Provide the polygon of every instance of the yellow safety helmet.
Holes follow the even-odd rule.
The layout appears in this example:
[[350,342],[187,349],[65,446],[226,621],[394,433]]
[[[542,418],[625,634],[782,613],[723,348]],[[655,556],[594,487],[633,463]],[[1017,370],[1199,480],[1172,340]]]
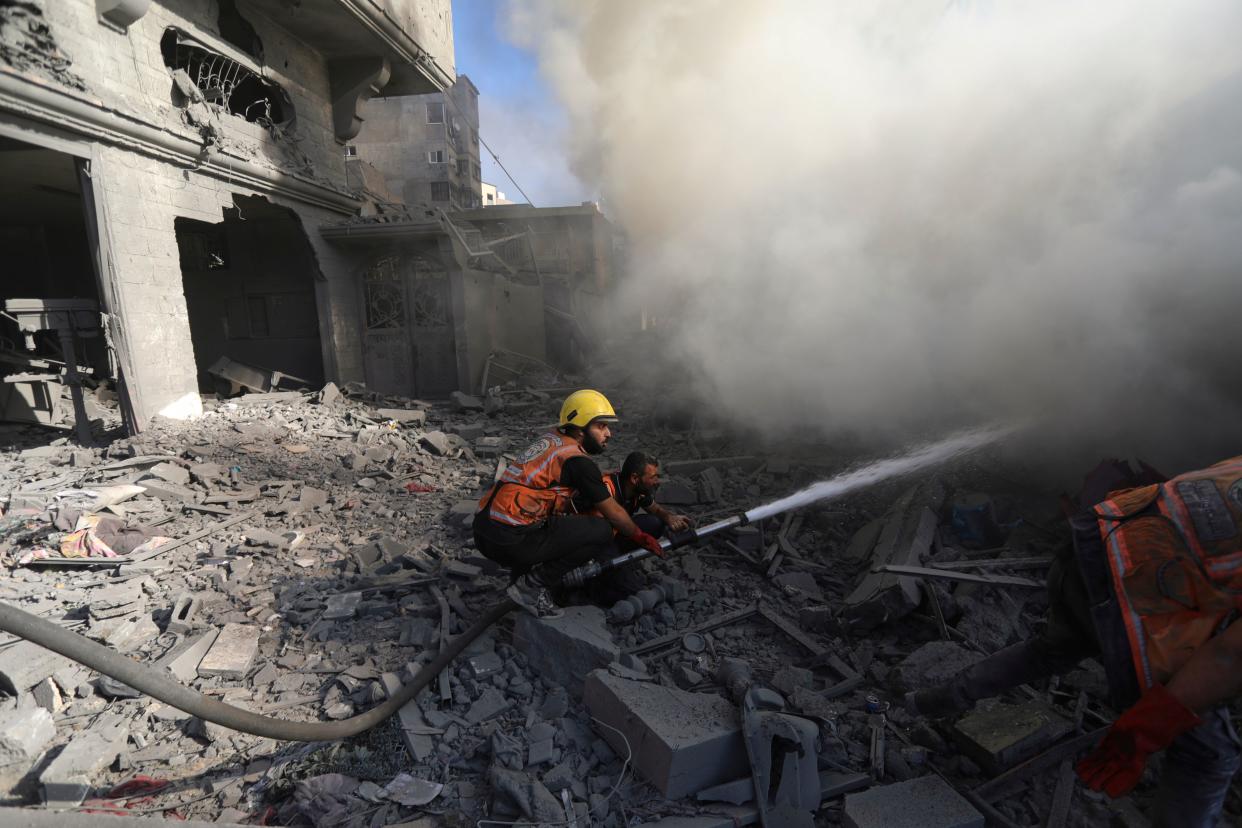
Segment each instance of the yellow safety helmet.
[[596,419],[604,419],[610,422],[615,422],[617,418],[612,405],[604,395],[594,390],[584,389],[572,393],[565,400],[560,411],[559,426],[573,425],[584,428]]

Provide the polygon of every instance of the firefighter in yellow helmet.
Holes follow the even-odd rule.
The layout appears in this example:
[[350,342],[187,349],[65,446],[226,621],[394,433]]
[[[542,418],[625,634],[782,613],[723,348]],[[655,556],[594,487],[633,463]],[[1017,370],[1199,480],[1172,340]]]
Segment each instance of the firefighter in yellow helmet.
[[560,614],[549,592],[569,570],[612,551],[613,531],[662,557],[660,542],[637,526],[626,510],[613,498],[593,457],[602,453],[611,435],[611,424],[618,420],[612,405],[602,393],[592,390],[579,390],[568,396],[562,406],[557,428],[541,436],[518,456],[480,500],[473,524],[476,545],[483,555],[511,569],[515,577],[508,594],[529,612],[544,618]]

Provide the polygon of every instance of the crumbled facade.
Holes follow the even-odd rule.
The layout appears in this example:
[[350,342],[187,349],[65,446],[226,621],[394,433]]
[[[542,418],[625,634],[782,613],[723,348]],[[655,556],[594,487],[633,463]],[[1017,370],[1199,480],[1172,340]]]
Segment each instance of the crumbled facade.
[[278,0],[122,2],[38,1],[0,7],[0,171],[11,185],[0,222],[0,269],[16,275],[0,289],[0,299],[68,296],[98,300],[110,348],[91,369],[117,375],[132,430],[156,415],[192,417],[201,411],[200,394],[212,358],[259,356],[310,382],[361,380],[363,373],[357,264],[347,251],[321,240],[316,228],[360,213],[364,188],[351,183],[343,146],[364,128],[359,105],[373,94],[402,95],[439,91],[454,82],[450,0],[309,0],[292,7]]

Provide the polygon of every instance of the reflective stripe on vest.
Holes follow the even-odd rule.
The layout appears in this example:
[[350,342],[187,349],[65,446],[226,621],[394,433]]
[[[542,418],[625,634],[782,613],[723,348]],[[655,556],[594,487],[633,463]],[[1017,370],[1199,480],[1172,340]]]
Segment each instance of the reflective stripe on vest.
[[1190,655],[1242,611],[1242,456],[1172,479],[1166,483],[1111,493],[1109,498],[1095,507],[1135,671],[1144,689],[1166,680],[1188,660]]
[[489,518],[511,526],[528,526],[546,519],[551,515],[567,511],[573,494],[572,490],[560,485],[561,472],[565,461],[575,456],[586,456],[577,442],[560,434],[550,433],[540,438],[519,455],[516,462],[505,469],[497,482],[479,502],[479,511],[487,509]]

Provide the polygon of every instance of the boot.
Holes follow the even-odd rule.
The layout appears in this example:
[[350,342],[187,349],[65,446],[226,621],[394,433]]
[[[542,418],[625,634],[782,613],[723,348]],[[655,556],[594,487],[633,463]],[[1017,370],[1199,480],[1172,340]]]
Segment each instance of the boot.
[[518,577],[506,590],[506,595],[524,610],[536,618],[549,619],[562,617],[564,613],[556,604],[547,588],[535,572],[530,572]]

